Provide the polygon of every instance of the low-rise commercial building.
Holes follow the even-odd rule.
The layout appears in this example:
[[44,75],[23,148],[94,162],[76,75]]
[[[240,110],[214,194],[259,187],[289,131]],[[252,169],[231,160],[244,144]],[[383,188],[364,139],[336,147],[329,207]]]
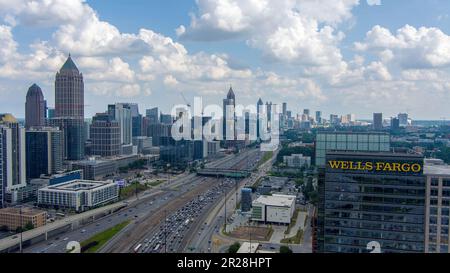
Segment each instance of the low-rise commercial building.
[[285,156],[283,157],[284,165],[285,163],[287,167],[296,168],[300,168],[304,167],[309,168],[311,165],[311,157],[303,156],[303,154],[293,154],[290,156]]
[[277,195],[275,194],[271,196],[261,196],[252,203],[252,220],[255,221],[267,223],[290,224],[295,211],[295,203],[296,197],[289,195]]
[[119,168],[126,167],[130,164],[140,159],[138,155],[130,155],[128,156],[122,156],[107,158],[99,158],[101,159],[94,158],[87,160],[79,161],[72,163],[72,170],[82,170],[84,175],[84,179],[90,180],[94,180],[101,179],[107,176],[115,174],[119,169]]
[[15,230],[20,227],[25,227],[31,223],[35,229],[36,228],[46,225],[47,215],[46,211],[39,210],[31,208],[17,208],[11,207],[9,208],[0,209],[0,227],[5,227],[10,230]]
[[97,181],[76,180],[64,183],[39,189],[38,192],[38,204],[41,206],[62,209],[71,209],[80,212],[104,205],[111,202],[118,200],[119,192],[119,186],[112,181]]

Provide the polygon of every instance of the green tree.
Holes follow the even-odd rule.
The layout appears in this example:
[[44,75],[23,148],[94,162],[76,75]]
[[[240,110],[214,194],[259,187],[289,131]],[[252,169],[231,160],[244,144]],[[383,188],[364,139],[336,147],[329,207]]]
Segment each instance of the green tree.
[[30,230],[34,229],[34,226],[32,222],[28,222],[25,226],[24,230],[25,229],[26,230]]
[[238,242],[235,242],[234,244],[229,247],[228,252],[229,253],[237,253],[239,249],[241,246],[242,245]]
[[280,249],[280,253],[285,254],[289,254],[294,252],[287,246],[281,246]]

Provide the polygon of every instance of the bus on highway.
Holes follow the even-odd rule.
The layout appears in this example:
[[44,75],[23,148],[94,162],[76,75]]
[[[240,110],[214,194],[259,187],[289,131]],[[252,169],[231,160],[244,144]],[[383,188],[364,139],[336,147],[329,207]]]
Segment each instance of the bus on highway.
[[141,244],[137,245],[134,249],[134,252],[137,253],[141,247],[143,245]]

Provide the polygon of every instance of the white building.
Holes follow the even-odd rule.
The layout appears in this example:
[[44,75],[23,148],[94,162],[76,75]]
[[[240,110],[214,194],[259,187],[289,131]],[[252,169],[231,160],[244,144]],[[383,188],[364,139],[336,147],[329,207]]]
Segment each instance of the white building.
[[115,183],[111,181],[98,181],[76,180],[52,186],[45,187],[38,190],[38,204],[42,206],[70,209],[80,212],[94,208],[116,200],[118,199],[119,193],[119,186]]
[[283,159],[284,163],[289,167],[293,168],[310,167],[311,163],[311,157],[302,156],[304,155],[302,154],[293,154],[290,156],[284,156]]
[[6,192],[3,192],[3,201],[14,204],[18,201],[18,197],[17,192],[26,186],[26,169],[25,130],[11,114],[0,114],[0,137],[2,152],[2,157],[0,171],[2,172],[3,180],[2,188]]
[[269,196],[262,195],[252,203],[252,220],[255,221],[269,223],[290,224],[295,211],[295,201],[296,197],[289,195],[275,195]]

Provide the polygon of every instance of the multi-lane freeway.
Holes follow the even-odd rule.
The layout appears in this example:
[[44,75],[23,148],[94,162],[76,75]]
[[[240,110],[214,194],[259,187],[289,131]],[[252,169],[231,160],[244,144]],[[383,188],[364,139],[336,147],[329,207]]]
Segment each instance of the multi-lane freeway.
[[[133,252],[183,252],[189,241],[190,235],[197,226],[205,224],[202,219],[209,213],[211,208],[215,207],[226,194],[236,187],[236,181],[224,178],[207,178],[195,177],[196,180],[202,179],[204,183],[194,183],[194,187],[183,195],[177,197],[155,211],[150,215],[135,225],[130,227],[122,232],[107,245],[102,250],[102,252],[126,253]],[[221,163],[220,167],[238,170],[253,169],[261,156],[260,150],[253,150],[244,151]]]
[[[41,242],[24,249],[24,252],[33,253],[65,253],[67,242],[74,241],[81,242],[88,239],[94,235],[110,228],[118,224],[128,220],[132,222],[123,231],[101,250],[103,252],[129,252],[129,249],[123,250],[117,247],[120,242],[124,242],[133,241],[128,232],[136,231],[138,227],[144,225],[143,235],[146,234],[148,224],[157,225],[161,223],[161,219],[164,219],[163,214],[171,212],[186,204],[214,186],[218,184],[218,180],[212,178],[200,177],[195,174],[191,174],[185,173],[159,186],[140,195],[138,199],[128,200],[129,205],[124,209],[100,219],[98,219],[94,222],[52,238],[47,241]],[[241,162],[251,158],[246,156],[257,153],[256,150],[249,150],[236,155],[230,155],[224,158],[207,163],[207,167],[215,167],[219,166],[227,168],[232,168],[239,164],[244,164]],[[126,233],[125,237],[121,236]]]

